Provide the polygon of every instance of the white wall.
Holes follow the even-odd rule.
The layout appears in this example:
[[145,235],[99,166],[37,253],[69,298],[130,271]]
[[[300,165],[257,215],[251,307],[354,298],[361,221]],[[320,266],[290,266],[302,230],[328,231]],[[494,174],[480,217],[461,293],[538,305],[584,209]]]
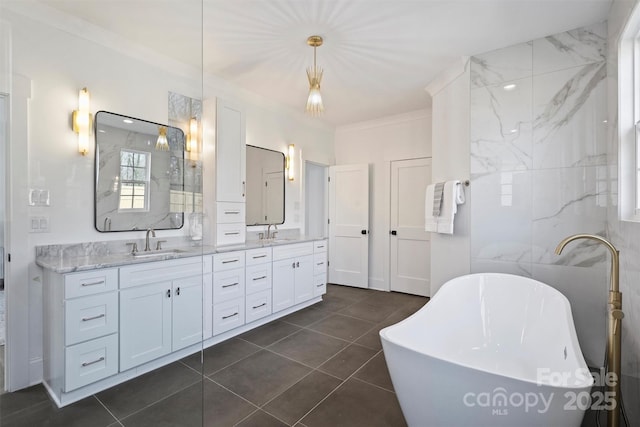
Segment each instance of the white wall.
[[431,110],[419,110],[409,113],[355,124],[337,128],[335,135],[335,153],[336,165],[370,163],[370,211],[369,266],[369,288],[389,290],[389,248],[390,202],[390,161],[426,157],[431,157]]
[[[34,263],[35,245],[143,238],[142,232],[98,233],[94,228],[93,147],[84,158],[77,152],[77,136],[70,128],[70,114],[77,106],[79,89],[86,86],[91,92],[91,111],[105,110],[161,123],[168,122],[168,92],[172,91],[194,98],[213,98],[219,96],[244,104],[247,115],[247,143],[283,151],[289,143],[295,143],[304,158],[327,164],[333,159],[333,130],[210,76],[205,76],[204,93],[201,71],[191,69],[128,44],[88,25],[70,21],[55,14],[44,15],[51,26],[42,23],[43,14],[33,13],[42,20],[33,20],[13,10],[3,9],[3,17],[11,26],[11,74],[25,76],[32,88],[30,99],[14,99],[13,104],[26,103],[28,116],[23,123],[12,123],[15,130],[25,126],[29,136],[11,139],[11,147],[21,163],[13,165],[12,201],[16,209],[25,210],[28,188],[49,189],[51,194],[51,207],[28,208],[22,217],[24,224],[14,229],[19,221],[12,223],[12,241],[25,243],[25,259],[18,259],[13,267],[18,279],[10,286],[22,289],[31,289],[28,296],[16,291],[15,307],[29,307],[30,319],[22,319],[16,313],[14,336],[25,336],[30,343],[28,351],[18,351],[12,360],[28,360],[32,367],[28,378],[18,369],[12,371],[21,377],[15,381],[22,386],[39,381],[41,357],[41,271]],[[299,226],[303,224],[304,213],[301,198],[301,179],[287,184],[287,225]],[[49,217],[50,233],[28,234],[25,226],[28,215],[45,215]],[[184,236],[188,234],[188,225],[181,230],[157,232],[159,237]],[[199,34],[194,34],[193,49],[200,46]],[[213,173],[212,165],[204,165],[208,173]]]
[[[437,182],[456,179],[465,180],[469,178],[470,171],[469,160],[470,156],[469,133],[469,108],[470,80],[468,63],[466,59],[447,70],[426,89],[432,94],[433,125],[432,134],[433,147],[432,170],[432,181]],[[458,206],[458,211],[455,218],[453,235],[432,233],[431,248],[431,297],[447,280],[470,273],[470,189],[465,187],[466,199],[465,204]]]

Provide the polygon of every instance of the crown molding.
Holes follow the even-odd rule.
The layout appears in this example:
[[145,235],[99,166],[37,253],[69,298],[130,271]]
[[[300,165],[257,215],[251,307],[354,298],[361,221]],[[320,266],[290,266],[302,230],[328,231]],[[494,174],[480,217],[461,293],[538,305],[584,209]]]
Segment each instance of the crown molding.
[[425,87],[425,89],[432,98],[451,83],[458,77],[464,73],[469,62],[470,56],[463,56],[449,66]]
[[412,121],[427,119],[431,119],[431,109],[422,109],[396,115],[390,116],[359,122],[337,127],[335,132],[344,132],[368,129],[399,124]]

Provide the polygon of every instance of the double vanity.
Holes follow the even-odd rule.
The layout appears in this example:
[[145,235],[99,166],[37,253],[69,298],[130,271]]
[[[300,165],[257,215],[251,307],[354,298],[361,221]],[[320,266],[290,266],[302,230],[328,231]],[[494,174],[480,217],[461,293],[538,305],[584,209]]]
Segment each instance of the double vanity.
[[40,251],[35,261],[44,269],[43,298],[45,323],[44,328],[44,384],[51,396],[59,406],[64,406],[276,319],[320,301],[326,290],[327,264],[327,241],[305,238],[220,247],[181,248],[144,256],[128,254],[105,254],[80,257],[63,255],[65,251]]

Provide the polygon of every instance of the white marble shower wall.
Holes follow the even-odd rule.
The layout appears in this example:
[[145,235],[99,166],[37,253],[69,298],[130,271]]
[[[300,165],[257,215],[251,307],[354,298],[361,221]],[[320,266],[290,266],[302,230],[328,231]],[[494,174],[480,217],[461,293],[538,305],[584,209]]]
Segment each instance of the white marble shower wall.
[[576,233],[595,233],[604,235],[607,221],[607,164],[606,121],[607,113],[606,84],[606,22],[515,45],[471,58],[470,128],[472,192],[471,221],[471,272],[508,272],[539,279],[561,290],[570,299],[582,349],[589,365],[602,365],[604,350],[607,279],[607,253],[601,248],[584,241],[569,245],[560,257],[553,251],[561,238]]

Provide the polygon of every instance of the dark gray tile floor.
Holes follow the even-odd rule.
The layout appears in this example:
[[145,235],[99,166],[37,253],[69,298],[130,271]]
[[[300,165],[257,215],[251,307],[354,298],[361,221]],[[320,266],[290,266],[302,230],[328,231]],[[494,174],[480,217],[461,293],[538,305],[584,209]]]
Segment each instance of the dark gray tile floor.
[[75,404],[59,409],[50,401],[42,386],[35,386],[21,391],[0,396],[0,427],[67,426],[141,426],[167,427],[224,426],[263,427],[280,426],[317,427],[328,426],[405,426],[404,420],[385,363],[378,334],[379,330],[406,317],[426,303],[427,299],[408,295],[329,285],[324,301],[205,350],[202,365],[200,354],[196,354],[85,399]]
[[[366,426],[399,427],[406,425],[388,373],[378,333],[380,329],[397,322],[410,315],[426,303],[427,299],[403,294],[382,292],[330,285],[324,301],[205,350],[202,365],[200,354],[196,354],[90,397],[60,410],[50,400],[41,385],[0,396],[0,427],[48,426],[53,427],[134,427],[179,427],[214,426],[271,427],[287,426],[306,427]],[[595,427],[595,413],[587,412],[582,427]]]

